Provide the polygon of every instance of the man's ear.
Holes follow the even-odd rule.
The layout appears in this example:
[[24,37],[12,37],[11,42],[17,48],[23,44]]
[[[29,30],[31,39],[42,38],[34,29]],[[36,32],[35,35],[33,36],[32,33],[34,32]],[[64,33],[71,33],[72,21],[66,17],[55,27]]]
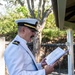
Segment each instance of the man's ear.
[[22,31],[23,33],[26,32],[26,27],[22,27]]

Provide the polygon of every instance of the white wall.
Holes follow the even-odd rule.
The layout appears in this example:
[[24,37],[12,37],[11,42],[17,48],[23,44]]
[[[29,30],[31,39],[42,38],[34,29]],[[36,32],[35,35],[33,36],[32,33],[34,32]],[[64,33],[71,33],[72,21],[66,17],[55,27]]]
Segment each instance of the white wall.
[[4,56],[5,44],[5,38],[4,37],[0,37],[0,75],[5,75],[5,67]]

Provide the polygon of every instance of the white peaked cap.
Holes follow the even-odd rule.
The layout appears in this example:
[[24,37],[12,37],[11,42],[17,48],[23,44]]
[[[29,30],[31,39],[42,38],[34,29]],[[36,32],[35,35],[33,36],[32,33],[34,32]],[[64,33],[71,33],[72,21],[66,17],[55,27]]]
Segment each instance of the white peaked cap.
[[19,19],[14,22],[18,23],[16,24],[24,22],[26,23],[35,25],[37,21],[38,23],[38,20],[36,19],[31,18],[27,18],[25,19]]
[[36,31],[37,31],[37,27],[38,21],[39,20],[31,18],[28,18],[24,19],[19,19],[15,21],[18,26],[26,26],[35,30]]

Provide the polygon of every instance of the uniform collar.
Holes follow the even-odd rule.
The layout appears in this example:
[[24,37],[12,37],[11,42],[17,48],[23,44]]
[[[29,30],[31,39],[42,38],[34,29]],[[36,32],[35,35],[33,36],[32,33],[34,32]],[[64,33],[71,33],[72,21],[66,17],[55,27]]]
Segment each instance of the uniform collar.
[[27,41],[19,36],[20,35],[17,35],[15,40],[19,41],[21,43],[27,44]]

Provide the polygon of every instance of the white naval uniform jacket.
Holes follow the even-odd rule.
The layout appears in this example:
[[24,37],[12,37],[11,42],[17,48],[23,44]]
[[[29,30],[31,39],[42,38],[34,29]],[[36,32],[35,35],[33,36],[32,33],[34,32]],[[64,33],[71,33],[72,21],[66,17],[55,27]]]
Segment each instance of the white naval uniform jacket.
[[[6,65],[8,69],[9,75],[45,75],[45,70],[41,68],[41,64],[37,64],[35,60],[33,55],[26,44],[27,42],[18,35],[17,35],[11,43],[9,44],[4,53],[4,57]],[[18,41],[20,43],[16,44],[12,43],[15,41]]]

